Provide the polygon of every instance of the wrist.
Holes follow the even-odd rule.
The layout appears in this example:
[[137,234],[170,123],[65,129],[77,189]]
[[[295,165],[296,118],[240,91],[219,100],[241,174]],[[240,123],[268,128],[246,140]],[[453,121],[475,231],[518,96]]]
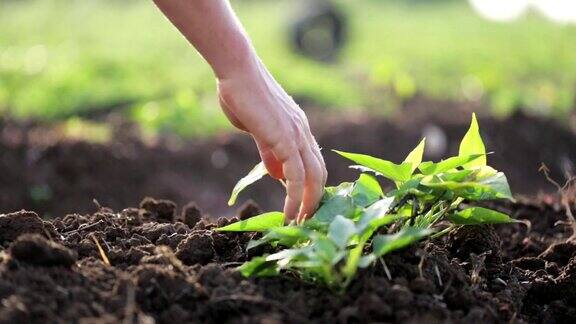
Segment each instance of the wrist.
[[229,42],[227,48],[223,49],[225,52],[222,59],[217,62],[214,62],[213,69],[216,75],[217,79],[221,80],[232,79],[236,78],[240,76],[253,73],[259,69],[260,61],[248,37],[242,33]]

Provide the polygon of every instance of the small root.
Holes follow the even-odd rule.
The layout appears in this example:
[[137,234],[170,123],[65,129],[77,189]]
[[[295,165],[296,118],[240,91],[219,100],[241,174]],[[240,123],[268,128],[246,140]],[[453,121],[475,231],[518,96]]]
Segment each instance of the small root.
[[[570,200],[575,198],[571,196],[576,192],[576,177],[571,175],[566,175],[567,179],[563,186],[550,177],[550,171],[548,167],[543,163],[542,163],[539,171],[543,173],[547,180],[557,188],[558,193],[560,197],[560,202],[562,206],[565,210],[565,214],[568,219],[566,223],[570,225],[572,230],[572,234],[567,240],[572,240],[576,239],[576,219],[572,211],[572,206],[570,206]],[[574,207],[576,210],[576,201],[574,201]]]
[[111,266],[111,264],[105,252],[102,247],[98,241],[98,240],[94,234],[91,234],[91,236],[97,247],[99,251],[101,257],[103,261],[107,266]]
[[391,273],[386,263],[383,258],[381,258],[379,259],[382,265],[386,275],[389,281],[393,280],[392,279]]
[[434,270],[438,280],[439,286],[441,287],[443,286],[443,282],[441,277],[439,269],[437,264],[434,265]]

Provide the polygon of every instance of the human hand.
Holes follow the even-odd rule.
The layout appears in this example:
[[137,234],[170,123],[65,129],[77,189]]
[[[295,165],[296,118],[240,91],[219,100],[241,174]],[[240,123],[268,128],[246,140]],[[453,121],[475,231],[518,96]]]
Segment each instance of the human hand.
[[260,155],[270,175],[277,179],[286,179],[287,196],[285,200],[284,211],[287,219],[299,222],[312,215],[315,211],[322,197],[327,176],[325,165],[319,146],[311,133],[306,115],[294,101],[272,77],[260,60],[256,58],[253,62],[218,79],[218,88],[220,103],[223,110],[228,118],[234,126],[251,134],[256,142]]

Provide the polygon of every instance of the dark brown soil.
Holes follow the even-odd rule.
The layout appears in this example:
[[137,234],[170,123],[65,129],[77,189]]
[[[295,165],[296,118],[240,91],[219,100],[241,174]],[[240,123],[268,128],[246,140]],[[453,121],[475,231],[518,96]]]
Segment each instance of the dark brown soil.
[[[26,208],[34,210],[43,216],[59,216],[74,212],[88,213],[96,211],[95,198],[101,205],[117,209],[137,205],[142,198],[148,196],[170,199],[181,205],[194,200],[212,215],[231,215],[235,211],[224,206],[232,186],[259,160],[256,149],[249,137],[230,134],[211,139],[192,142],[179,142],[167,137],[154,145],[146,144],[134,136],[131,128],[123,124],[118,127],[114,142],[106,145],[67,140],[50,141],[45,125],[0,122],[0,213]],[[391,118],[349,116],[332,118],[320,113],[311,113],[313,128],[324,151],[329,173],[329,183],[338,183],[344,180],[353,180],[358,174],[347,168],[348,162],[329,151],[334,148],[381,156],[398,162],[423,136],[427,136],[429,146],[434,149],[427,152],[427,158],[438,159],[457,152],[459,142],[468,125],[470,118],[470,110],[454,104],[414,101],[398,115]],[[567,128],[553,121],[518,114],[507,120],[481,118],[480,123],[489,150],[497,152],[489,157],[490,163],[507,174],[514,193],[535,194],[541,191],[548,192],[556,190],[538,171],[542,161],[550,168],[554,177],[560,181],[565,173],[576,174],[576,135]],[[283,202],[283,187],[271,180],[264,180],[241,196],[241,201],[249,197],[259,201],[266,210],[279,209]]]
[[[0,215],[1,236],[0,259],[0,323],[53,323],[57,322],[108,323],[124,322],[151,323],[155,320],[160,323],[301,323],[308,322],[331,323],[398,322],[422,323],[453,322],[489,323],[529,322],[538,323],[575,323],[576,316],[576,242],[569,240],[570,227],[558,223],[567,219],[554,197],[548,196],[540,202],[491,203],[491,207],[497,208],[531,224],[466,227],[442,239],[420,244],[385,257],[385,263],[361,273],[345,294],[341,295],[290,275],[263,279],[245,279],[233,268],[250,257],[243,250],[254,234],[217,233],[213,231],[215,225],[199,217],[201,213],[195,205],[188,205],[181,212],[172,202],[146,199],[136,208],[129,208],[117,213],[105,207],[92,214],[72,214],[44,222],[31,211]],[[241,214],[245,217],[261,212],[253,205],[245,207]],[[215,222],[221,226],[231,221],[221,217]],[[104,261],[99,245],[110,264]]]

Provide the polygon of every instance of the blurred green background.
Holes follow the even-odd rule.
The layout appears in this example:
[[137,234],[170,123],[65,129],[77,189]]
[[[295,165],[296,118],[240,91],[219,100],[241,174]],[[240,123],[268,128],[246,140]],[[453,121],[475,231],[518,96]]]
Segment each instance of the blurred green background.
[[[231,0],[265,63],[288,92],[306,105],[328,110],[355,109],[387,114],[416,96],[460,102],[479,102],[496,116],[504,117],[519,109],[562,118],[575,106],[576,72],[576,25],[555,23],[532,10],[512,22],[493,22],[480,17],[466,1],[369,0],[335,1],[347,20],[347,41],[337,60],[329,63],[317,62],[294,53],[290,45],[290,26],[306,11],[307,1],[285,0]],[[208,66],[167,21],[149,0],[0,0],[0,114],[14,118],[36,118],[50,120],[60,120],[96,112],[119,109],[150,133],[169,131],[185,136],[206,136],[230,127],[218,108],[215,92],[215,81]]]

